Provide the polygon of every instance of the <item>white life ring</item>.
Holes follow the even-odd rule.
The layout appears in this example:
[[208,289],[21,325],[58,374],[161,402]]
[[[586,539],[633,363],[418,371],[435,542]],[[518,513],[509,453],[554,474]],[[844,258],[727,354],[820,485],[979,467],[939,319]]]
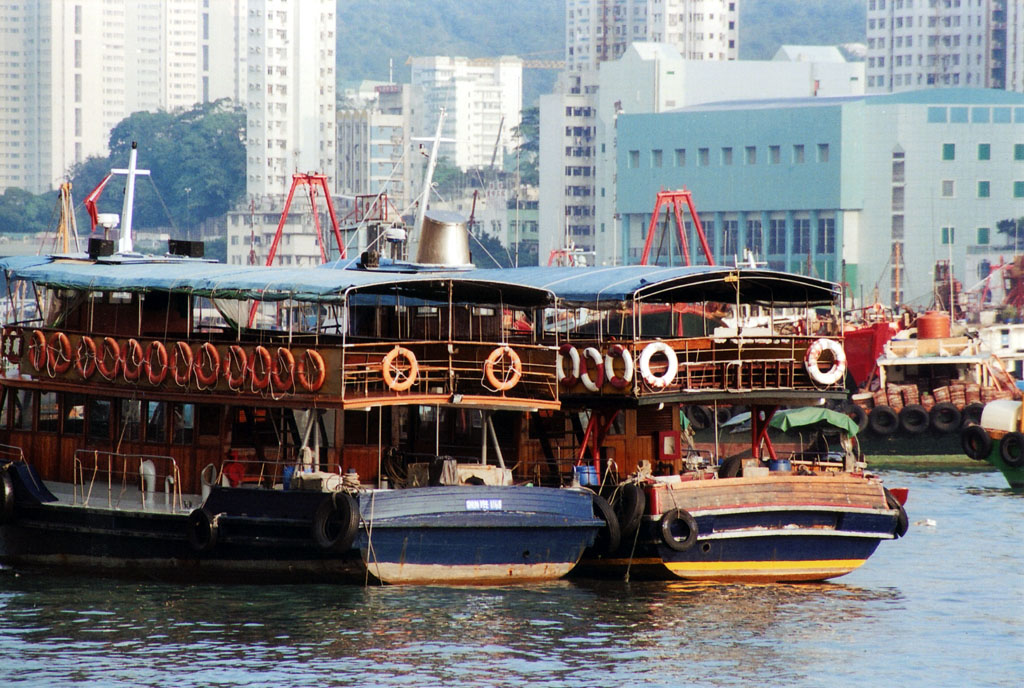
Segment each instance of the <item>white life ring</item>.
[[[600,387],[604,381],[604,360],[599,350],[593,347],[587,347],[583,353],[583,364],[579,378],[586,389],[592,392],[600,392]],[[590,366],[591,362],[594,366],[595,373],[592,379],[590,373]]]
[[[579,380],[581,364],[579,353],[575,347],[568,343],[564,343],[560,347],[556,357],[556,378],[559,384],[564,388],[571,388]],[[571,366],[569,375],[563,371],[563,362],[565,354],[569,356]]]
[[[662,389],[673,382],[678,371],[678,361],[675,351],[665,343],[660,341],[655,341],[647,345],[640,356],[639,365],[641,375],[644,381],[650,386],[657,389]],[[662,375],[656,376],[651,372],[650,365],[651,358],[658,353],[664,354],[668,362],[667,368]]]
[[[835,340],[819,338],[810,345],[805,353],[804,364],[808,374],[815,383],[825,386],[833,385],[843,379],[846,371],[847,363],[845,353],[841,345]],[[818,365],[819,357],[826,351],[832,352],[833,364],[828,370],[822,371]]]
[[[633,379],[634,373],[634,363],[630,350],[620,344],[615,344],[610,347],[605,356],[604,364],[606,377],[608,382],[617,389],[623,389],[627,387]],[[621,357],[623,364],[623,371],[621,376],[615,374],[613,365],[615,357]]]

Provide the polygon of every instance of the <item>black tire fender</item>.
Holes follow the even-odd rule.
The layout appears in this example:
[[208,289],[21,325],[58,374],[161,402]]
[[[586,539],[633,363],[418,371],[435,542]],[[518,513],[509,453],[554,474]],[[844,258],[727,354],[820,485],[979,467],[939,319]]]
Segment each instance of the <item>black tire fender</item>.
[[884,492],[888,508],[892,510],[898,510],[897,520],[894,532],[895,537],[900,538],[904,536],[908,530],[909,524],[908,517],[903,506],[889,490],[883,487]]
[[980,424],[982,415],[984,408],[984,404],[977,402],[973,402],[965,406],[961,412],[962,424],[965,427],[971,424]]
[[312,524],[312,535],[314,540],[322,549],[338,552],[344,552],[351,549],[358,531],[359,521],[358,505],[352,495],[346,492],[334,492],[321,501],[313,515]]
[[610,554],[618,550],[621,540],[621,532],[618,519],[613,508],[604,498],[595,493],[592,497],[594,515],[605,523],[598,533],[593,544],[587,551],[597,554]]
[[696,544],[698,536],[698,526],[694,518],[690,513],[683,509],[676,508],[662,514],[660,530],[662,538],[665,544],[671,549],[678,552],[684,552],[690,549]]
[[708,406],[692,404],[686,407],[686,415],[695,431],[700,431],[711,427],[714,421],[714,416]]
[[909,435],[918,435],[924,433],[929,428],[929,413],[924,407],[918,404],[906,405],[898,414],[900,428]]
[[868,413],[860,406],[856,404],[850,404],[845,407],[844,412],[848,417],[852,419],[857,426],[859,432],[863,432],[868,426]]
[[717,472],[718,479],[740,477],[742,470],[742,455],[734,455],[724,460],[719,466]]
[[993,445],[993,441],[985,429],[978,425],[969,425],[962,430],[961,435],[961,445],[964,452],[971,459],[980,461],[986,460],[991,453]]
[[885,404],[873,407],[868,415],[868,422],[870,430],[876,434],[884,437],[891,435],[899,428],[899,418],[895,410]]
[[4,524],[12,522],[14,518],[15,497],[13,483],[9,474],[8,467],[6,466],[0,469],[0,524]]
[[196,552],[208,552],[214,549],[217,543],[219,532],[219,522],[220,514],[212,515],[206,510],[201,507],[192,511],[188,516],[187,535],[189,543]]
[[1012,468],[1021,468],[1024,464],[1024,434],[1017,432],[1009,432],[1000,440],[999,453],[1001,458],[1006,465]]
[[962,417],[960,410],[953,404],[949,402],[939,402],[929,412],[931,427],[938,432],[946,433],[955,431],[961,427]]
[[639,527],[646,505],[646,496],[642,487],[636,483],[623,483],[618,487],[613,509],[619,522],[620,539],[631,539]]

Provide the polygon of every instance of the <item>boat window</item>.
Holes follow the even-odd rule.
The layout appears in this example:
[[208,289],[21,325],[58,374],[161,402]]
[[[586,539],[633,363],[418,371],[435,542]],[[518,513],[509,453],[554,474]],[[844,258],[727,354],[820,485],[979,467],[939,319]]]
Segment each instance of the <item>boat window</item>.
[[63,396],[63,433],[67,435],[80,435],[84,433],[85,406],[86,400],[83,395],[71,394],[67,394]]
[[11,425],[12,429],[21,430],[31,430],[32,426],[34,393],[29,390],[11,390],[16,393],[12,399],[11,410]]
[[57,396],[56,392],[44,392],[40,394],[38,432],[58,432],[60,415]]
[[136,399],[123,399],[121,402],[121,430],[118,437],[118,441],[141,441],[142,437],[141,412],[141,401]]
[[167,415],[166,411],[167,403],[151,401],[147,405],[147,412],[146,441],[153,443],[164,443],[167,439],[167,431],[166,427]]
[[111,424],[110,419],[112,403],[108,400],[104,399],[90,399],[87,405],[87,416],[88,438],[96,440],[109,441]]
[[218,437],[220,433],[220,424],[221,406],[200,405],[198,409],[198,415],[196,421],[196,428],[200,436],[209,436]]
[[191,445],[193,441],[194,429],[194,416],[195,406],[192,404],[175,404],[173,408],[172,421],[172,440],[174,444]]

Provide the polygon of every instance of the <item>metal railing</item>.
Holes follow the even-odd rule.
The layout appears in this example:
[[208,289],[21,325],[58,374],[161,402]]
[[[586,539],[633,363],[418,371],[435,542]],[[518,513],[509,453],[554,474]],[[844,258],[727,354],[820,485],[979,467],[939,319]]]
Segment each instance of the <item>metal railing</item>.
[[134,489],[138,490],[143,509],[157,509],[156,499],[157,487],[162,482],[164,499],[163,508],[170,511],[183,509],[180,470],[175,460],[167,456],[117,453],[96,450],[80,449],[75,452],[73,466],[73,492],[72,503],[76,505],[89,506],[97,482],[106,482],[106,505],[110,508],[120,508],[122,502],[127,496],[135,494]]

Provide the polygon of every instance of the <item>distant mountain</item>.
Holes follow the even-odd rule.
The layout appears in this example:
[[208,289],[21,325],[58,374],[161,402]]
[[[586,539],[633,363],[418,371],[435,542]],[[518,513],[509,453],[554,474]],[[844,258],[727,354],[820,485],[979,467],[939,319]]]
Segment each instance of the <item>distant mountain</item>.
[[[390,61],[396,81],[408,81],[410,68],[404,63],[411,56],[445,55],[475,57],[517,55],[530,60],[560,60],[564,58],[565,0],[339,0],[337,12],[337,71],[339,80],[388,79]],[[769,59],[781,44],[834,44],[865,41],[865,0],[740,0],[740,59]],[[524,75],[524,107],[534,103],[538,94],[550,91],[556,74],[555,70],[527,69]]]

